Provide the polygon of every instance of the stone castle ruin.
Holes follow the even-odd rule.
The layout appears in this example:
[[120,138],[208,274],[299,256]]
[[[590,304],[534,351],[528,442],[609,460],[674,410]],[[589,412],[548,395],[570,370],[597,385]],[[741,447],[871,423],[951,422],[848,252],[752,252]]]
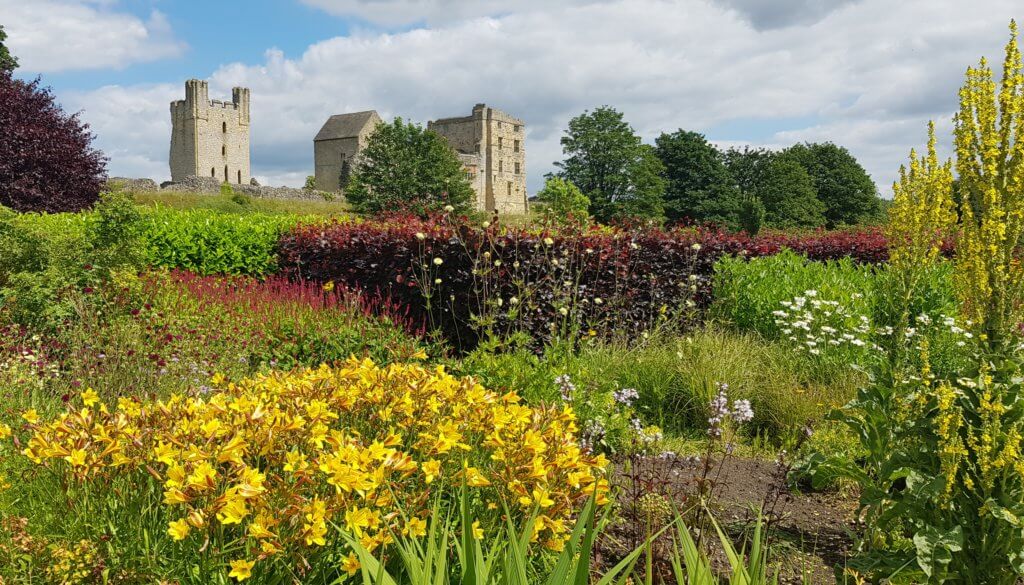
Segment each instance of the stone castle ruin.
[[180,183],[190,176],[209,177],[226,183],[246,185],[250,183],[250,92],[248,88],[236,87],[232,89],[232,102],[210,101],[207,81],[192,79],[185,84],[185,99],[171,102],[172,132],[170,150],[171,182]]
[[446,118],[428,122],[427,128],[445,137],[461,159],[467,176],[477,196],[477,208],[484,211],[518,214],[527,212],[526,174],[524,141],[525,131],[523,121],[483,104],[477,104],[469,116]]
[[[467,178],[476,194],[476,205],[479,210],[506,213],[525,213],[527,209],[525,154],[525,128],[523,121],[483,104],[477,104],[469,116],[446,118],[428,122],[427,128],[444,137],[460,158]],[[375,110],[330,116],[314,139],[315,181],[317,189],[332,192],[340,191],[344,181],[358,162],[358,156],[376,127],[382,120]]]
[[[250,93],[248,88],[234,87],[232,102],[209,101],[208,82],[192,79],[186,82],[185,99],[171,102],[172,131],[170,151],[171,185],[165,188],[201,185],[205,191],[224,182],[250,190]],[[483,104],[477,104],[469,116],[445,118],[428,122],[427,128],[444,137],[461,160],[464,171],[476,195],[476,207],[481,211],[517,214],[527,212],[525,149],[525,126],[522,120]],[[314,139],[314,173],[316,190],[327,193],[339,192],[355,166],[370,136],[382,120],[375,110],[330,116]],[[296,189],[280,188],[271,190],[273,196]]]

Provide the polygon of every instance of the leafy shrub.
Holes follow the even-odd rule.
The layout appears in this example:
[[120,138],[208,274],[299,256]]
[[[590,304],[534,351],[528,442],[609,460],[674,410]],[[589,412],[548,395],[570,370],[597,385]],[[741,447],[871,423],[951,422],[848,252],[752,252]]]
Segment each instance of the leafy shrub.
[[[570,537],[568,518],[590,494],[603,504],[608,488],[601,457],[584,456],[576,442],[571,409],[526,407],[515,394],[497,395],[472,380],[415,365],[377,366],[354,358],[343,365],[260,376],[231,385],[215,376],[216,389],[201,397],[177,394],[163,401],[121,399],[108,410],[91,389],[80,394],[66,412],[48,421],[32,410],[25,413],[24,456],[36,467],[35,480],[55,482],[51,500],[64,514],[94,519],[84,529],[90,541],[105,537],[110,570],[146,570],[151,578],[171,577],[184,583],[222,582],[229,570],[238,579],[243,571],[267,579],[300,576],[307,582],[331,582],[343,574],[339,562],[352,547],[342,530],[368,551],[384,550],[398,533],[413,537],[423,535],[433,493],[449,494],[460,485],[472,491],[469,500],[483,534],[493,534],[508,522],[520,526],[540,506],[544,511],[537,542],[556,550]],[[151,550],[179,550],[184,554],[151,554]]]
[[570,181],[557,177],[550,177],[546,181],[543,189],[537,193],[537,201],[543,205],[545,215],[556,222],[563,223],[573,220],[584,221],[590,217],[588,211],[591,201]]
[[106,194],[92,213],[81,215],[64,214],[52,215],[7,215],[7,220],[0,220],[0,247],[9,251],[0,260],[0,305],[15,322],[45,329],[53,329],[76,317],[84,305],[103,306],[115,300],[105,293],[114,292],[107,285],[116,281],[122,286],[129,284],[139,266],[138,241],[139,216],[130,200],[122,194]]
[[0,70],[0,204],[18,211],[77,211],[91,206],[98,198],[105,179],[105,157],[91,146],[93,136],[77,114],[69,116],[62,111],[49,89],[40,87],[39,80],[27,82],[13,78],[10,72]]
[[[367,222],[300,225],[282,235],[278,249],[282,273],[291,278],[334,283],[380,295],[408,308],[410,317],[432,329],[440,328],[448,339],[460,347],[473,347],[486,328],[504,335],[521,330],[542,341],[567,330],[637,332],[659,322],[662,317],[709,306],[714,262],[725,256],[753,257],[774,255],[787,248],[817,260],[844,259],[849,266],[884,262],[888,254],[885,238],[878,229],[800,234],[769,232],[756,238],[712,229],[606,228],[539,230],[490,226],[482,230],[445,215],[422,220],[408,216]],[[769,327],[771,307],[764,315]],[[801,291],[816,286],[808,281]]]

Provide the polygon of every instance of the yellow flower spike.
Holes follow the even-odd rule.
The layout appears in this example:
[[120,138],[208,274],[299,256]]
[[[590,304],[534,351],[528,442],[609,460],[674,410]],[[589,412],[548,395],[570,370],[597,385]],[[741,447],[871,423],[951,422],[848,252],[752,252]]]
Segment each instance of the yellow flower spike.
[[39,416],[36,409],[30,409],[22,414],[22,418],[30,424],[36,424],[39,420]]
[[243,560],[234,560],[230,562],[230,568],[231,570],[228,576],[237,580],[238,581],[242,581],[251,577],[252,575],[252,570],[255,565],[255,561]]

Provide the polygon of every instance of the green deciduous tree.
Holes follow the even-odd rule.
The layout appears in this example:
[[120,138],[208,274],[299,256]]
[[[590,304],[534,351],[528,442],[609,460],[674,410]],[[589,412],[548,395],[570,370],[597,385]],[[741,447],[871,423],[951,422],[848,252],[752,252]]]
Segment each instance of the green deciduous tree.
[[397,117],[391,124],[380,124],[370,137],[358,160],[346,193],[346,198],[359,211],[374,213],[389,210],[407,209],[420,214],[439,210],[450,205],[460,212],[470,211],[474,195],[457,156],[442,136],[413,123],[407,123]]
[[723,154],[723,161],[734,185],[744,194],[750,194],[756,192],[763,179],[768,164],[777,153],[764,148],[755,148],[745,147],[741,150],[732,147]]
[[665,198],[666,213],[670,220],[689,219],[701,222],[708,221],[734,226],[739,225],[740,191],[736,189],[724,164],[722,154],[699,133],[679,129],[673,134],[663,134],[656,139],[656,152],[665,167],[665,175],[668,181]]
[[557,176],[572,182],[590,199],[592,215],[603,221],[624,216],[661,217],[663,213],[662,201],[666,182],[661,178],[662,166],[650,147],[643,145],[640,138],[623,118],[621,113],[606,105],[573,118],[561,142],[565,159],[554,164],[561,169]]
[[798,162],[786,154],[778,154],[771,157],[765,167],[761,179],[753,193],[764,205],[766,224],[779,228],[804,227],[819,227],[825,224],[824,205],[817,198],[812,178]]
[[786,151],[791,156],[800,163],[811,177],[819,199],[825,206],[824,215],[829,228],[845,225],[853,225],[877,221],[881,210],[880,200],[874,183],[869,175],[856,159],[847,149],[832,143],[807,143],[794,145]]
[[10,54],[9,50],[4,43],[7,37],[2,25],[0,25],[0,72],[11,72],[18,67],[18,60]]
[[545,213],[553,219],[559,222],[564,222],[572,219],[581,220],[587,220],[590,201],[573,183],[558,177],[548,177],[543,188],[537,195],[537,200],[545,206]]

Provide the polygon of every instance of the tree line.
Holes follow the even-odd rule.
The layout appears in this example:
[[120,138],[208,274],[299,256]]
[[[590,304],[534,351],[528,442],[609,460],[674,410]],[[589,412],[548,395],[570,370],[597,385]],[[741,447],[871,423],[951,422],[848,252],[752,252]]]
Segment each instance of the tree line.
[[778,228],[830,228],[874,222],[882,215],[882,201],[870,176],[847,149],[832,143],[801,143],[780,151],[757,148],[719,150],[700,133],[680,129],[657,137],[653,145],[645,144],[619,111],[607,106],[585,112],[571,120],[561,141],[564,157],[538,198],[547,204],[562,200],[572,184],[578,188],[576,212],[584,212],[578,194],[587,199],[585,212],[601,222],[634,217],[717,224],[755,232],[763,225]]

